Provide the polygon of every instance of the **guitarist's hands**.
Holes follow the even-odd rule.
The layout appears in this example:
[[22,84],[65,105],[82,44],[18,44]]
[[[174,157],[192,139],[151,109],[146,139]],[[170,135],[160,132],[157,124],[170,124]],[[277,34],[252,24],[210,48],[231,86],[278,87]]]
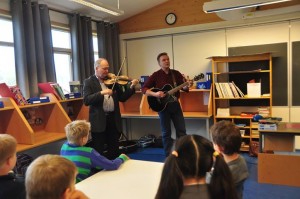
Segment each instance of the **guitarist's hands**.
[[165,97],[166,94],[164,93],[166,92],[160,91],[156,92],[155,92],[154,96],[158,98],[161,98]]

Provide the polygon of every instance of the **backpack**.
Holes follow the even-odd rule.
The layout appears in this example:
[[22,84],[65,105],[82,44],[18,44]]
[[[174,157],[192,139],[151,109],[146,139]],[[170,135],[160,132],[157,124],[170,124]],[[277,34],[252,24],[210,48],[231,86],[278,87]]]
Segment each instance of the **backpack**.
[[21,176],[25,176],[26,172],[26,171],[28,167],[31,163],[33,161],[33,157],[30,156],[30,155],[23,153],[19,154],[17,154],[17,158],[16,165],[13,170],[16,175]]

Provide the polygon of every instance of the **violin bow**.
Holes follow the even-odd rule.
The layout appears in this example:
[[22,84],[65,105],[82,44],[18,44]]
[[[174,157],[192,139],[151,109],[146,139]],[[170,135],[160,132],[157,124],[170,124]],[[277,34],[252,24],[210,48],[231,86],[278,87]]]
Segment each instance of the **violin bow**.
[[115,79],[115,82],[114,82],[111,90],[113,90],[114,87],[116,83],[117,82],[121,71],[126,59],[126,58],[125,56],[123,60],[120,68]]

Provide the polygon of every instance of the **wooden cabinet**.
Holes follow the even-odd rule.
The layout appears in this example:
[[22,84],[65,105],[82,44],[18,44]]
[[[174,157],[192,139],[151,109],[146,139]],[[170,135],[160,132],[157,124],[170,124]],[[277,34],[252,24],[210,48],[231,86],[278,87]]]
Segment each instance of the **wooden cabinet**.
[[[272,58],[270,53],[262,53],[264,54],[259,54],[236,56],[219,56],[211,57],[212,63],[212,75],[213,103],[213,108],[214,122],[222,120],[230,120],[240,127],[243,140],[241,150],[245,151],[249,151],[249,145],[251,141],[258,141],[258,123],[253,121],[253,114],[257,113],[262,114],[266,117],[272,115]],[[261,91],[259,95],[253,96],[249,95],[247,85],[251,80],[259,83],[259,88]],[[235,94],[234,87],[236,91],[240,90],[245,96]]]
[[0,109],[0,118],[1,122],[0,129],[0,133],[5,133],[13,135],[16,139],[18,143],[17,151],[21,151],[32,148],[55,141],[62,139],[66,137],[64,129],[65,125],[71,121],[70,119],[62,107],[56,100],[54,96],[50,96],[50,102],[22,106],[18,106],[11,98],[0,98],[4,103],[5,107]]
[[[188,93],[180,91],[181,92],[180,97],[180,102],[183,112],[184,116],[190,118],[210,118],[212,115],[212,111],[211,94],[210,89],[191,89]],[[150,109],[149,104],[148,106],[147,96],[143,95],[143,92],[137,91],[134,95],[125,102],[120,103],[120,108],[122,117],[130,116],[149,117],[158,117],[158,113]]]

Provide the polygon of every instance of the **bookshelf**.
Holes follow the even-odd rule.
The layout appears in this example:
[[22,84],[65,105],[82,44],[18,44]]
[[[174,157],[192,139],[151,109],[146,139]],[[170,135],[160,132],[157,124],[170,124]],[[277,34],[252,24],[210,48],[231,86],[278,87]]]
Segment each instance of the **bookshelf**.
[[[212,71],[213,109],[214,122],[222,120],[229,120],[236,124],[241,129],[242,141],[241,151],[249,151],[249,145],[251,141],[259,141],[258,128],[258,123],[253,121],[253,115],[257,113],[262,113],[264,110],[264,116],[272,116],[272,58],[271,53],[263,53],[258,54],[235,56],[218,56],[210,57],[212,64]],[[260,95],[256,96],[247,95],[247,83],[252,80],[252,81],[259,82],[260,90],[261,90]]]
[[29,105],[19,106],[10,98],[0,98],[0,100],[4,102],[5,107],[0,109],[0,118],[1,122],[0,129],[0,133],[6,133],[11,135],[15,137],[18,143],[17,147],[17,151],[23,151],[29,149],[52,142],[66,138],[64,130],[65,125],[71,121],[68,116],[61,106],[57,102],[54,96],[50,96],[50,102]]

